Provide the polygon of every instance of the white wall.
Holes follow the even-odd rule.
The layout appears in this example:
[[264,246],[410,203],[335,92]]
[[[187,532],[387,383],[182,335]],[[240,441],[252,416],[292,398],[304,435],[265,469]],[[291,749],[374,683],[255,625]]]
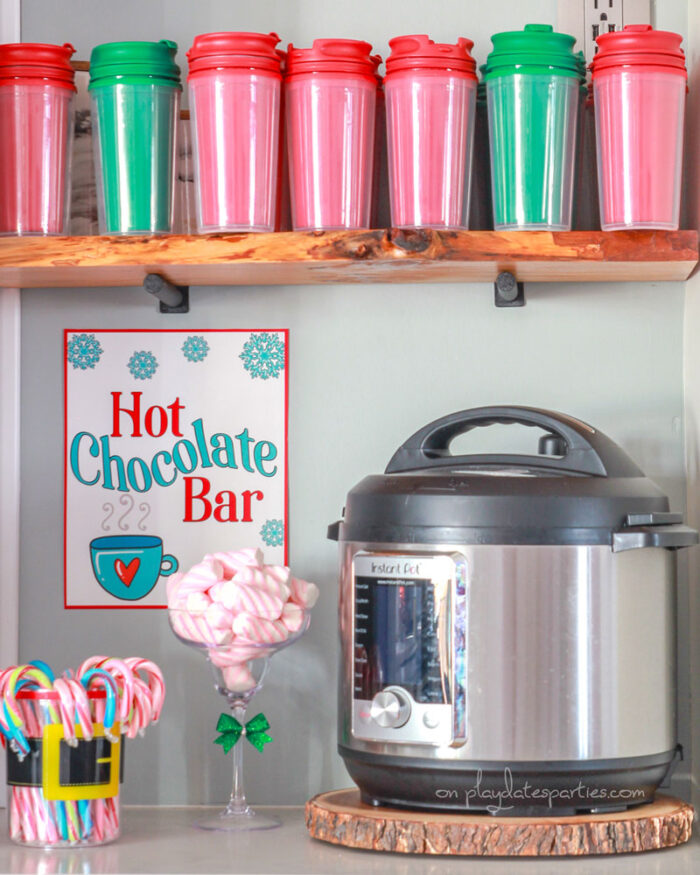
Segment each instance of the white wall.
[[[441,285],[287,287],[192,290],[190,315],[162,317],[139,289],[27,290],[23,292],[22,363],[22,579],[20,641],[22,659],[40,656],[60,666],[73,664],[91,652],[143,653],[163,664],[170,687],[162,724],[128,748],[125,799],[134,802],[195,802],[223,800],[228,791],[228,767],[212,744],[214,724],[222,706],[209,684],[204,662],[174,641],[164,615],[135,611],[107,617],[102,612],[62,611],[61,575],[62,489],[61,331],[65,327],[290,327],[290,496],[291,562],[297,574],[319,582],[323,592],[307,638],[277,657],[259,704],[271,720],[275,741],[260,758],[254,751],[247,759],[249,790],[253,802],[300,803],[313,793],[349,783],[335,751],[336,547],[325,539],[326,525],[339,516],[347,490],[365,474],[382,470],[396,447],[418,427],[445,413],[478,404],[512,402],[560,409],[593,423],[624,446],[652,478],[668,490],[674,510],[685,508],[682,365],[683,286],[679,284],[528,285],[525,309],[495,310],[490,285]],[[180,63],[194,34],[214,29],[273,30],[300,45],[322,35],[366,37],[384,53],[388,37],[403,32],[429,32],[435,39],[475,38],[478,61],[484,61],[491,32],[533,21],[556,22],[556,0],[472,2],[461,0],[383,2],[225,2],[62,0],[23,0],[23,40],[73,41],[83,59],[97,41],[170,37],[181,42]],[[688,714],[682,713],[681,736],[689,735]],[[668,3],[677,14],[685,0]]]

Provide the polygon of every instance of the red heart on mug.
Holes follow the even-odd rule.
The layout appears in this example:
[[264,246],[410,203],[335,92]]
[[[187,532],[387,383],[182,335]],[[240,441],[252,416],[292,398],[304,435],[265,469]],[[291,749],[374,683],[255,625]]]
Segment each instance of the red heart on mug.
[[140,559],[135,557],[127,565],[120,559],[116,559],[114,565],[114,570],[118,577],[125,586],[129,587],[138,571],[140,564]]

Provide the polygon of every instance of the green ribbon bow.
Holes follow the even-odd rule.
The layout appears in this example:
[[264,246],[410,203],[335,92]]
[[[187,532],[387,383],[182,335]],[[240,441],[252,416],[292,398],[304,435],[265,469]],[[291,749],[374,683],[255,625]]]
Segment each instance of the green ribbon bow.
[[225,755],[233,748],[243,734],[261,753],[265,744],[273,740],[266,732],[270,725],[264,714],[259,713],[243,726],[236,718],[229,714],[223,712],[219,718],[216,729],[222,734],[215,739],[214,743],[222,745]]

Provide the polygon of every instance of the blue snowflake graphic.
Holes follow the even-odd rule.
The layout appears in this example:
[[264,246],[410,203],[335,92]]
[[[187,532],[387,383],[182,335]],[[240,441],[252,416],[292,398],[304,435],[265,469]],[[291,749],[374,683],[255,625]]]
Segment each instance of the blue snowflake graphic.
[[284,367],[285,354],[284,343],[277,334],[262,332],[253,334],[245,344],[240,358],[243,362],[245,368],[250,374],[252,378],[259,378],[266,380],[271,377],[278,378]]
[[181,348],[185,358],[190,362],[199,362],[205,359],[209,351],[209,344],[203,336],[189,336],[184,342]]
[[101,345],[94,335],[85,333],[73,335],[68,342],[67,355],[67,359],[72,365],[74,369],[79,369],[84,370],[88,368],[94,369],[96,364],[98,363],[103,352]]
[[158,366],[158,362],[151,351],[135,351],[129,359],[127,366],[133,377],[139,380],[144,380],[152,378]]
[[260,531],[263,542],[268,546],[274,547],[283,545],[284,539],[284,524],[282,520],[274,519],[265,522]]

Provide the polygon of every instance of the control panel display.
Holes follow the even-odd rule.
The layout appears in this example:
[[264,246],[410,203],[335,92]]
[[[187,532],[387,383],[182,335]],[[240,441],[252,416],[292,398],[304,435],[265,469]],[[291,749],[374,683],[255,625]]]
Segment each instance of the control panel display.
[[356,738],[400,743],[442,745],[462,743],[465,737],[466,560],[458,554],[405,555],[362,553],[353,556],[353,705],[352,732]]
[[449,683],[442,669],[438,639],[438,621],[434,583],[428,579],[390,578],[361,575],[355,578],[355,673],[354,694],[356,699],[369,700],[388,686],[401,686],[418,703],[448,703],[450,699]]

